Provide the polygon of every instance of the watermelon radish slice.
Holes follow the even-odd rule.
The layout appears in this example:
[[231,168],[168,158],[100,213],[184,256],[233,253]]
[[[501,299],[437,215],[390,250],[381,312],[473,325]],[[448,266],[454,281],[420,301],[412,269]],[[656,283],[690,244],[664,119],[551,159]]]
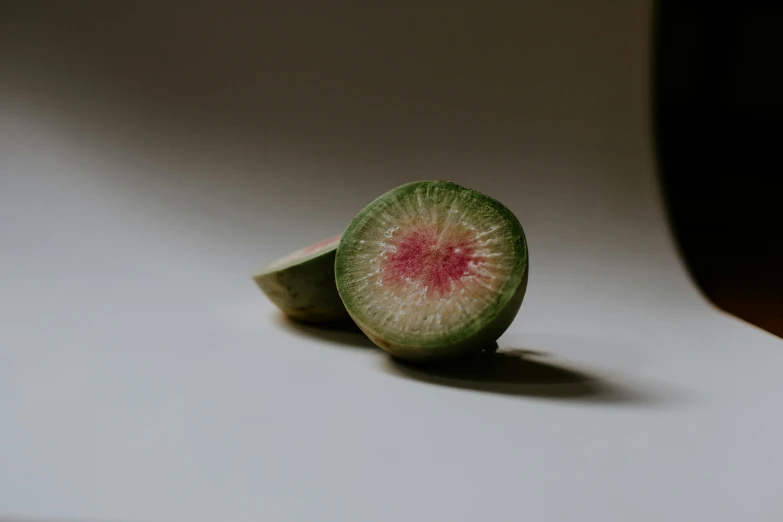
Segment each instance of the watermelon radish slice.
[[348,319],[348,315],[336,289],[334,267],[336,249],[341,237],[337,235],[289,254],[269,264],[253,276],[254,281],[270,300],[288,316],[295,319],[308,322],[327,322]]
[[337,288],[349,313],[357,324],[379,347],[400,358],[415,360],[446,358],[490,348],[511,323],[519,310],[527,287],[528,263],[527,244],[522,226],[510,210],[494,199],[451,182],[424,181],[406,184],[383,195],[364,208],[347,227],[337,250],[335,267]]

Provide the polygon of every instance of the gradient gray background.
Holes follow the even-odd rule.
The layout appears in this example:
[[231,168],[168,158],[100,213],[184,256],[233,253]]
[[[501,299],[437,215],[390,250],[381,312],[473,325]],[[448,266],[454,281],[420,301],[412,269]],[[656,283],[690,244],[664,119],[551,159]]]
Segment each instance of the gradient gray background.
[[[0,13],[0,517],[141,521],[188,520],[580,520],[783,520],[779,486],[783,341],[710,307],[691,283],[675,250],[661,205],[651,135],[652,5],[644,0],[544,0],[529,2],[327,2],[206,4],[4,3]],[[340,231],[366,202],[401,183],[419,179],[448,179],[496,196],[516,213],[526,229],[531,253],[530,286],[519,317],[499,343],[503,351],[535,350],[533,367],[575,369],[590,378],[564,384],[462,380],[409,371],[354,338],[324,335],[284,323],[249,278],[254,269],[295,248]]]

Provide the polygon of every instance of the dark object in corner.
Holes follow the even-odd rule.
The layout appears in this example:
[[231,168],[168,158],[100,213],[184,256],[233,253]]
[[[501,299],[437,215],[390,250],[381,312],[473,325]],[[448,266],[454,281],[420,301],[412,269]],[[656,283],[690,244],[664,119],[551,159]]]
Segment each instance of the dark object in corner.
[[660,0],[657,12],[655,58],[655,119],[659,164],[670,217],[678,243],[693,277],[710,300],[727,311],[783,338],[783,193],[780,189],[783,170],[783,70],[780,66],[783,53],[783,3],[758,1],[719,3],[688,0]]

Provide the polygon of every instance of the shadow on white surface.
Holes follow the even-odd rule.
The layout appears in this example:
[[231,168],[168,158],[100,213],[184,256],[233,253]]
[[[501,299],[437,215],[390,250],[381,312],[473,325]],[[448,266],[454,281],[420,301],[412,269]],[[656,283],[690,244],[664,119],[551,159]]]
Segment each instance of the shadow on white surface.
[[282,328],[297,335],[327,342],[331,344],[335,344],[350,348],[359,348],[378,349],[361,331],[353,322],[346,322],[321,325],[309,324],[291,319],[280,313],[277,313],[275,319],[276,323]]
[[533,349],[506,348],[488,350],[470,359],[443,363],[414,363],[387,356],[378,348],[351,322],[322,325],[308,324],[290,319],[282,314],[276,314],[276,322],[282,328],[297,335],[349,348],[375,349],[384,361],[383,370],[393,375],[437,385],[505,395],[603,403],[617,403],[641,405],[659,405],[665,403],[662,396],[633,389],[629,386],[612,382],[590,371],[579,368],[573,363],[565,364],[554,361],[555,355]]
[[507,395],[553,399],[607,403],[623,403],[639,405],[654,405],[662,402],[659,397],[633,389],[628,386],[614,383],[585,370],[551,361],[539,360],[548,355],[538,351],[510,348],[505,348],[495,353],[484,353],[471,360],[442,365],[428,365],[414,364],[390,357],[384,366],[389,373],[438,385]]

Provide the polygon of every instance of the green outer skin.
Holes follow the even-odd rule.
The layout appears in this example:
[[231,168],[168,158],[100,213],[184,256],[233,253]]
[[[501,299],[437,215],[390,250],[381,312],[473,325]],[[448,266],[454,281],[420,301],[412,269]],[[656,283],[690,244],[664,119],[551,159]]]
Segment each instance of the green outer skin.
[[[403,185],[379,197],[364,208],[354,219],[345,231],[337,248],[335,267],[337,288],[348,312],[356,324],[375,344],[395,357],[416,361],[421,361],[453,358],[477,352],[492,346],[513,322],[522,304],[527,288],[529,259],[526,240],[523,229],[515,215],[500,202],[490,197],[451,182],[441,181],[421,181]],[[436,184],[445,185],[457,190],[466,190],[474,193],[476,197],[488,200],[498,210],[501,217],[509,221],[512,229],[516,229],[514,249],[518,259],[518,266],[499,293],[495,306],[485,311],[477,321],[448,335],[443,335],[430,340],[398,337],[374,330],[365,320],[361,308],[348,293],[349,285],[345,268],[352,260],[349,244],[357,228],[369,219],[375,207],[393,196],[400,196],[413,191],[422,184]]]
[[347,320],[349,316],[336,289],[334,267],[336,246],[330,250],[299,263],[266,273],[257,274],[253,278],[258,286],[274,304],[290,317],[304,322],[329,322]]

